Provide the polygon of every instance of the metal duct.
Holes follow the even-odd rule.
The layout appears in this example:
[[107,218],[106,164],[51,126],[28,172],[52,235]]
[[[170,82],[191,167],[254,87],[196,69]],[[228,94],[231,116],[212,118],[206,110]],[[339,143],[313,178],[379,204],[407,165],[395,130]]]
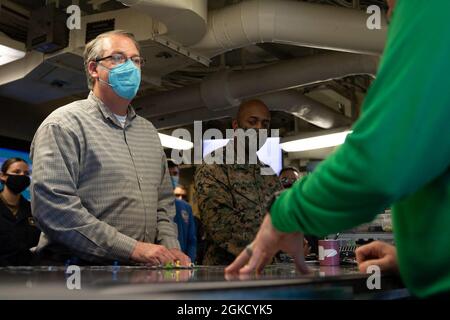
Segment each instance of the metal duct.
[[[188,46],[197,43],[206,34],[207,18],[207,0],[117,0],[122,3],[135,9],[146,13],[156,20],[161,22],[167,27],[167,33],[163,35],[182,45]],[[144,26],[150,28],[153,26]]]
[[381,30],[371,30],[366,26],[369,15],[359,10],[343,8],[327,5],[316,4],[298,1],[284,1],[250,0],[212,12],[208,17],[208,31],[201,41],[190,47],[194,51],[209,57],[213,57],[221,53],[234,49],[258,43],[269,42],[319,48],[340,51],[380,55],[384,47],[387,31],[387,26],[384,16],[381,17]]
[[[343,115],[316,101],[302,94],[295,90],[285,90],[254,97],[254,99],[258,99],[264,102],[271,111],[282,111],[293,114],[299,118],[324,129],[350,125],[352,121]],[[234,117],[238,110],[238,106],[220,110],[211,110],[204,107],[185,111],[181,111],[174,114],[166,114],[152,117],[148,119],[159,129],[163,129],[192,123],[195,121],[199,121],[215,119],[226,117]]]
[[[141,114],[146,117],[155,117],[159,115],[186,111],[203,107],[216,111],[236,106],[243,99],[256,97],[270,93],[344,77],[349,75],[366,74],[375,75],[378,62],[378,57],[344,53],[331,53],[284,61],[276,64],[243,72],[229,71],[217,73],[207,78],[199,84],[136,99],[133,104],[142,108]],[[342,121],[337,119],[336,113],[323,107],[311,107],[308,113],[302,106],[310,104],[315,106],[319,103],[298,93],[294,96],[290,95],[289,102],[283,105],[281,110],[291,113],[324,128],[328,128],[332,123]]]

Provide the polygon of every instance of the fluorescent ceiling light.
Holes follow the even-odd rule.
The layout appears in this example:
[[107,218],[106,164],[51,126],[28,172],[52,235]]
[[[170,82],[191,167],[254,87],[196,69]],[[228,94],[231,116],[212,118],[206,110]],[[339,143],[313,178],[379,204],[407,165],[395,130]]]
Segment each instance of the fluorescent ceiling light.
[[22,58],[26,55],[25,45],[22,43],[14,40],[10,38],[3,33],[0,32],[0,66]]
[[159,134],[160,139],[163,147],[179,150],[188,150],[193,148],[193,143],[189,141],[178,138],[168,135],[160,133]]
[[282,143],[281,142],[281,147],[284,151],[289,152],[297,152],[317,149],[331,147],[339,145],[344,143],[345,139],[348,134],[352,132],[351,130],[341,132],[337,132],[323,135],[311,137],[299,139]]

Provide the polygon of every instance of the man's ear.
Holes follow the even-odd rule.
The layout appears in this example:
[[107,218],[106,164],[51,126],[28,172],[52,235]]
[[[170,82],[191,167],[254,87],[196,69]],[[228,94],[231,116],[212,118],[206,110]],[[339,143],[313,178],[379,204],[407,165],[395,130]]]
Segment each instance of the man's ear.
[[233,119],[232,122],[232,127],[235,131],[238,127],[239,128],[238,122],[237,119]]
[[96,78],[100,77],[98,76],[97,67],[97,62],[93,61],[90,61],[88,64],[88,71],[92,78],[98,79]]

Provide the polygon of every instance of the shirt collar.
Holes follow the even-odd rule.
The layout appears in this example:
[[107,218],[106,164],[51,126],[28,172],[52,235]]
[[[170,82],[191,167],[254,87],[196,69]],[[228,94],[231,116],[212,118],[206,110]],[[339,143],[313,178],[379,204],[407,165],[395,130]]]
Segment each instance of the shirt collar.
[[[116,125],[122,128],[122,127],[118,120],[110,109],[97,97],[95,95],[91,90],[88,97],[88,101],[92,103],[97,106],[100,112],[105,119],[109,119],[111,121]],[[135,111],[133,107],[130,105],[128,106],[127,115],[127,120],[125,124],[125,128],[126,127],[131,124],[132,120],[137,116]]]

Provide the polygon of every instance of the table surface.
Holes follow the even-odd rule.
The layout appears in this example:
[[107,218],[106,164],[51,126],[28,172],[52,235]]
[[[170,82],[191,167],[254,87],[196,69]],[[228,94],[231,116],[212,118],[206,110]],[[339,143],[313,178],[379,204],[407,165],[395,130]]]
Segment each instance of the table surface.
[[[314,262],[309,262],[310,273],[305,275],[298,272],[293,265],[285,263],[267,266],[262,274],[243,276],[225,276],[223,266],[197,266],[189,269],[177,268],[164,268],[133,266],[91,266],[79,267],[80,287],[77,287],[76,273],[63,267],[50,266],[28,267],[0,267],[0,299],[278,299],[325,298],[354,299],[356,293],[366,294],[366,284],[369,274],[360,273],[356,266],[346,265],[330,267],[320,266]],[[383,290],[378,291],[402,296],[406,294],[399,279],[395,277],[383,276]]]

